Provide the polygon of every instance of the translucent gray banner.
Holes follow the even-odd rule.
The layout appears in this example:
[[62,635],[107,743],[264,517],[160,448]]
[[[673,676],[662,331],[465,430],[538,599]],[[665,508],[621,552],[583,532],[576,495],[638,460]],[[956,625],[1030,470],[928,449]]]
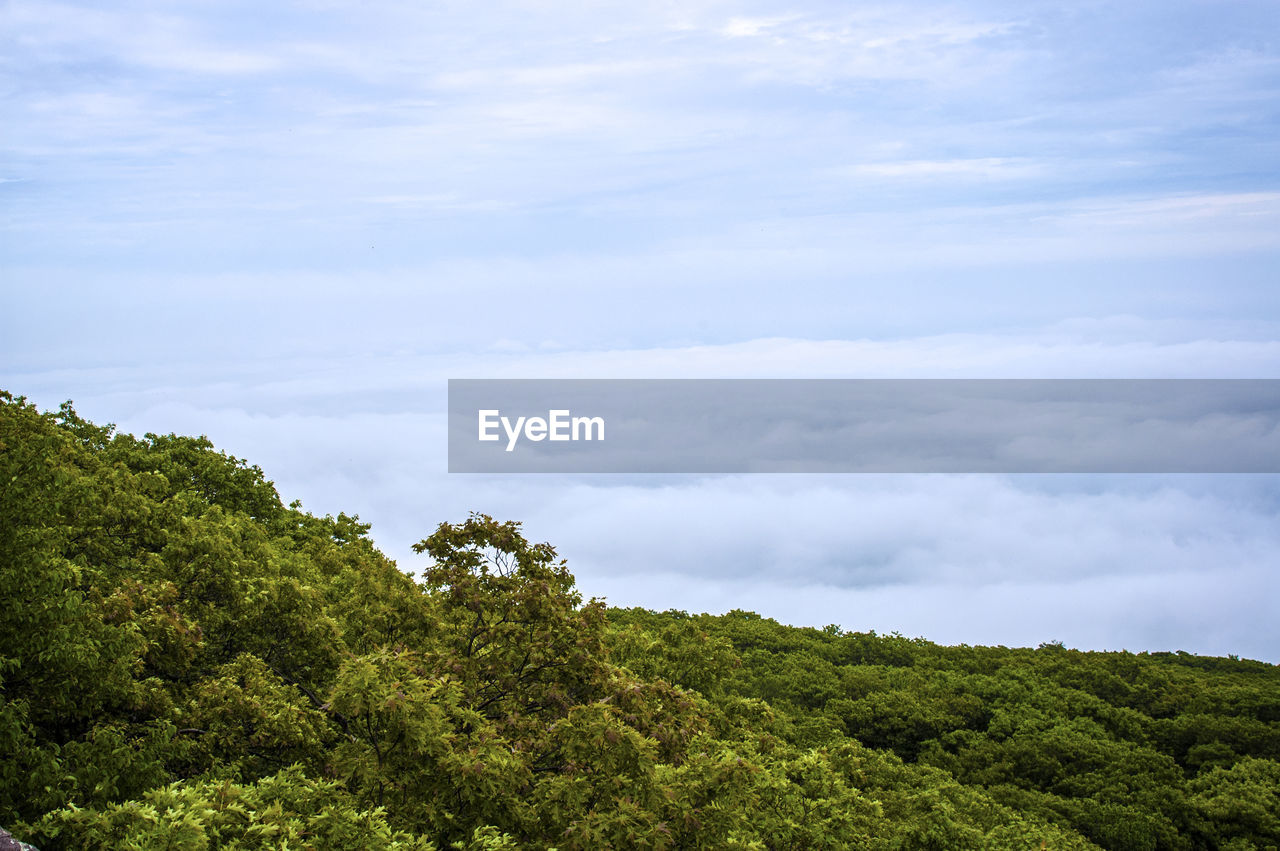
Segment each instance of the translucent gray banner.
[[751,379],[449,380],[449,471],[455,473],[1171,473],[1280,473],[1280,379],[1127,379],[1115,380],[939,379],[759,380]]

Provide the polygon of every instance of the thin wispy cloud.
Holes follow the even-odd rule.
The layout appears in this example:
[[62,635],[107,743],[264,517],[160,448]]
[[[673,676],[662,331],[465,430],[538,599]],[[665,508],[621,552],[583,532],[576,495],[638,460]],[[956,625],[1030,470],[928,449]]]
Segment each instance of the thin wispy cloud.
[[844,169],[842,173],[855,177],[869,176],[873,177],[933,180],[951,178],[982,179],[1025,179],[1037,176],[1046,170],[1046,165],[1022,158],[983,157],[946,160],[892,160],[862,163]]

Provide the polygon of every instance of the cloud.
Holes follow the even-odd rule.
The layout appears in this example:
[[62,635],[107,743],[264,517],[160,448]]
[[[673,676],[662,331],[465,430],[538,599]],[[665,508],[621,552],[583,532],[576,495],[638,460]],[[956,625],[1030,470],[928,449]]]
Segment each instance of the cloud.
[[1274,595],[1278,590],[1273,574],[1257,567],[1195,574],[1162,574],[1159,578],[1119,576],[1058,583],[1032,581],[983,586],[963,581],[910,584],[874,589],[852,589],[823,585],[797,585],[784,580],[707,579],[690,574],[654,573],[643,581],[585,580],[592,590],[617,605],[639,605],[657,609],[670,608],[674,598],[685,611],[721,613],[735,608],[761,612],[760,601],[769,601],[764,613],[785,623],[819,627],[833,622],[851,630],[920,636],[944,644],[977,644],[1033,647],[1054,639],[1084,649],[1145,651],[1176,650],[1214,655],[1236,654],[1275,663],[1275,633],[1269,628],[1278,613],[1264,595]]
[[1274,525],[1275,493],[1233,494],[1230,484],[1149,480],[1110,493],[1076,482],[1077,491],[1044,492],[1034,480],[981,477],[897,477],[772,477],[714,479],[652,486],[559,486],[544,493],[533,483],[496,502],[530,506],[521,515],[532,535],[558,544],[586,590],[618,604],[717,612],[741,607],[801,625],[843,624],[848,629],[897,631],[945,642],[1031,645],[1058,637],[1073,646],[1113,649],[1182,649],[1210,653],[1238,653],[1275,660],[1276,579],[1266,565],[1278,542]]
[[988,157],[980,158],[945,160],[902,160],[864,163],[837,170],[837,172],[853,176],[917,179],[932,179],[952,177],[976,179],[1023,179],[1035,176],[1044,172],[1044,166],[1028,160]]
[[209,43],[197,33],[191,17],[133,9],[117,11],[62,3],[12,2],[8,7],[8,18],[22,33],[21,43],[31,55],[45,57],[87,52],[93,58],[141,65],[160,70],[199,74],[226,75],[256,74],[277,69],[282,64],[275,49],[248,50]]
[[[417,267],[424,278],[457,256],[480,263],[539,254],[600,266],[602,279],[645,267],[696,292],[715,275],[847,280],[869,270],[937,269],[1269,251],[1277,250],[1268,118],[1256,108],[1276,87],[1272,54],[1241,46],[1234,16],[1198,35],[1170,24],[1167,53],[1138,46],[1121,56],[1096,46],[1115,23],[1095,10],[1082,10],[1068,26],[1045,7],[1001,11],[985,4],[847,7],[820,3],[732,11],[714,2],[681,8],[608,6],[574,11],[518,8],[507,14],[375,2],[358,10],[325,3],[248,19],[236,5],[167,9],[15,3],[9,76],[14,82],[11,176],[31,183],[30,198],[12,224],[13,264],[64,262],[86,277],[134,263],[132,273],[164,267],[368,268],[367,263]],[[1167,16],[1153,4],[1137,4],[1131,24]]]
[[722,30],[723,34],[732,38],[757,36],[771,31],[780,25],[794,19],[785,17],[759,18],[733,17],[727,22]]

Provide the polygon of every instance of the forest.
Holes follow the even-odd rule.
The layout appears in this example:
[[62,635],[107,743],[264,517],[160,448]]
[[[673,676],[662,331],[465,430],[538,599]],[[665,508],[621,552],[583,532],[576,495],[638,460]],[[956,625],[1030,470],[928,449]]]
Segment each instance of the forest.
[[354,515],[315,516],[281,498],[262,470],[197,436],[127,434],[80,418],[69,402],[53,412],[0,392],[0,826],[44,851],[52,849],[560,849],[1232,849],[1280,848],[1280,667],[1262,662],[1181,653],[1080,652],[1052,642],[1033,648],[955,646],[855,629],[791,627],[743,610],[716,615],[612,607],[581,595],[569,568],[550,545],[527,541],[518,523],[474,513],[423,531],[420,563],[399,566],[382,554]]

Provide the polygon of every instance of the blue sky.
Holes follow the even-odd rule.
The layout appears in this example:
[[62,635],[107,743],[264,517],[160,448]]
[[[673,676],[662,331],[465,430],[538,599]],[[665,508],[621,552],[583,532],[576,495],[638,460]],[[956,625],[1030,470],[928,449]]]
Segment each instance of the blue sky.
[[0,24],[0,385],[49,406],[71,397],[86,415],[135,431],[199,432],[267,469],[285,496],[320,512],[357,511],[406,570],[418,564],[408,547],[440,522],[477,510],[520,520],[567,555],[584,591],[620,603],[714,611],[743,606],[792,622],[894,630],[944,641],[1232,652],[1275,660],[1280,640],[1278,487],[1271,477],[787,477],[510,479],[445,475],[444,380],[450,377],[1280,377],[1280,7],[1273,2],[759,3],[69,3],[9,1]]

